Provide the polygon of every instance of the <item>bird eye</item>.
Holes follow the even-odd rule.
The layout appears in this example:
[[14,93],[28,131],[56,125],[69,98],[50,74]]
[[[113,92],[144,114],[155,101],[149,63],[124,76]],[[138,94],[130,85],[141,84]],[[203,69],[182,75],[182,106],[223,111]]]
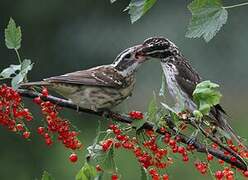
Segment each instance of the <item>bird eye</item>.
[[124,57],[126,58],[130,58],[131,56],[131,54],[128,54]]

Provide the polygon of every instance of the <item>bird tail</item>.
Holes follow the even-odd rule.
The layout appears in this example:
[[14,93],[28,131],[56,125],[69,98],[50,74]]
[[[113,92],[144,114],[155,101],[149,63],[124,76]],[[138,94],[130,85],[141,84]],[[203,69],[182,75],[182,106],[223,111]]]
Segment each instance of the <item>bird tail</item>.
[[230,135],[232,139],[236,141],[236,143],[239,143],[237,144],[243,146],[247,151],[248,149],[248,147],[247,146],[243,144],[242,140],[233,129],[228,122],[227,119],[226,119],[223,117],[221,117],[221,125],[224,131],[228,133]]
[[27,88],[25,87],[36,86],[48,86],[52,85],[48,82],[42,81],[38,81],[36,82],[29,82],[20,84],[20,87]]

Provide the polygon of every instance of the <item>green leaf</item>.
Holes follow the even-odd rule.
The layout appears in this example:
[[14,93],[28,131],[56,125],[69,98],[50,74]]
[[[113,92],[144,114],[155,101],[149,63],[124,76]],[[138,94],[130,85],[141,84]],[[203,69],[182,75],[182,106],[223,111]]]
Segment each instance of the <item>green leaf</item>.
[[21,70],[21,65],[10,65],[10,67],[4,69],[0,74],[1,77],[6,78],[10,78],[11,76],[16,74],[16,71]]
[[139,179],[144,180],[149,180],[149,178],[147,170],[145,168],[141,167],[141,178]]
[[95,179],[95,178],[97,175],[95,168],[95,167],[86,162],[85,163],[84,165],[77,174],[76,176],[76,180],[91,180]]
[[102,146],[98,144],[97,145],[89,146],[87,149],[89,153],[89,155],[96,163],[100,165],[104,172],[108,172],[111,173],[116,172],[116,165],[114,159],[114,151],[113,146],[106,152],[102,150]]
[[198,110],[204,115],[208,115],[209,112],[211,107],[220,103],[220,99],[222,96],[218,89],[219,87],[219,85],[211,82],[209,81],[203,81],[196,86],[196,88],[193,93],[193,97],[198,107]]
[[155,92],[153,96],[153,97],[149,104],[148,109],[147,115],[149,119],[149,120],[154,121],[156,121],[156,116],[158,108],[157,105],[156,97]]
[[160,96],[164,97],[165,95],[165,85],[166,87],[165,83],[166,85],[165,81],[165,77],[166,76],[162,75],[161,86],[159,93],[159,97]]
[[113,3],[117,1],[118,0],[110,0],[111,3]]
[[130,19],[131,17],[131,23],[134,23],[135,22],[143,16],[156,2],[156,0],[131,0],[131,1],[127,8],[125,9],[128,10],[129,8]]
[[192,18],[190,23],[188,27],[188,30],[186,34],[186,37],[193,38],[198,38],[202,37],[204,38],[206,42],[210,41],[216,34],[226,22],[228,17],[228,13],[226,9],[225,10],[222,4],[221,0],[193,0],[193,1],[188,7],[192,14]]
[[176,114],[177,112],[172,108],[168,105],[162,102],[161,101],[161,105],[167,110]]
[[136,128],[138,130],[147,122],[143,119],[134,119],[132,122],[132,126]]
[[44,171],[42,177],[42,179],[40,180],[54,180],[54,178],[46,171]]
[[23,82],[24,78],[26,77],[28,72],[32,69],[33,65],[31,62],[31,60],[25,59],[24,60],[21,65],[20,72],[12,79],[11,84],[11,85],[14,89],[18,89],[20,83]]
[[7,47],[7,48],[11,49],[15,49],[16,50],[20,48],[21,46],[21,36],[22,38],[21,30],[20,26],[17,27],[15,22],[11,17],[10,19],[6,29],[5,30],[5,43]]

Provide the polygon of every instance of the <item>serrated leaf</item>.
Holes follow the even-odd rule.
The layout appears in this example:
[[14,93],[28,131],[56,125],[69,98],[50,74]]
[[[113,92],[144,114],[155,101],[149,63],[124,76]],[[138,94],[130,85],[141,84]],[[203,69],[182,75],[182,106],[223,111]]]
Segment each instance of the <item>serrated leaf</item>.
[[155,92],[153,96],[153,97],[149,104],[148,109],[147,115],[149,119],[149,120],[154,121],[156,121],[156,116],[158,108],[157,105],[156,97]]
[[42,177],[42,179],[40,180],[56,180],[46,171],[44,171]]
[[131,0],[130,4],[128,6],[125,10],[128,10],[129,8],[130,19],[131,17],[131,23],[134,23],[135,22],[143,16],[156,2],[156,0]]
[[28,72],[32,69],[33,65],[31,62],[31,60],[25,59],[20,66],[21,66],[20,68],[20,72],[14,77],[12,78],[11,85],[14,89],[18,89],[20,83],[23,82],[24,78],[26,77]]
[[132,126],[136,128],[138,131],[142,126],[143,128],[143,125],[147,122],[143,119],[136,119],[132,121]]
[[168,105],[162,102],[161,101],[161,105],[167,110],[176,114],[177,112],[172,108]]
[[28,71],[32,70],[33,66],[33,62],[32,64],[31,60],[27,59],[24,59],[21,65],[21,72],[19,72],[25,75],[29,72]]
[[186,37],[193,38],[198,38],[202,37],[204,38],[206,42],[210,41],[216,34],[226,22],[228,17],[228,13],[226,9],[222,6],[222,4],[221,0],[193,0],[188,7],[192,14],[192,18],[190,23],[188,27],[188,31],[186,33]]
[[15,90],[19,88],[19,84],[22,82],[23,82],[25,76],[24,76],[20,73],[18,74],[13,78],[12,78],[11,82],[11,86],[12,86],[14,90],[15,88]]
[[10,65],[10,67],[4,69],[0,74],[1,77],[6,78],[10,78],[11,76],[16,74],[16,71],[20,71],[21,69],[21,65]]
[[197,85],[195,91],[194,89],[193,96],[194,100],[198,107],[198,110],[204,115],[208,115],[209,112],[212,106],[219,104],[220,100],[220,99],[222,96],[218,89],[219,87],[219,85],[211,82],[209,81],[203,81]]
[[141,167],[140,170],[141,168],[141,178],[139,179],[144,180],[149,180],[149,178],[147,170],[145,168]]
[[86,161],[84,165],[77,174],[76,176],[76,180],[94,180],[97,175],[95,168],[96,167],[94,167],[88,163]]
[[165,95],[165,88],[166,84],[165,81],[165,77],[166,76],[162,75],[161,85],[159,93],[159,97],[160,96],[164,97]]
[[93,158],[94,161],[101,166],[102,169],[106,172],[112,173],[116,171],[116,167],[114,159],[114,151],[113,146],[106,152],[102,150],[102,145],[101,147],[98,143],[97,145],[91,146],[90,145],[87,149],[91,158]]
[[15,22],[11,17],[10,19],[6,29],[5,30],[5,43],[7,47],[7,48],[12,49],[16,49],[16,50],[20,48],[21,46],[21,36],[22,38],[21,30],[20,26],[17,27]]

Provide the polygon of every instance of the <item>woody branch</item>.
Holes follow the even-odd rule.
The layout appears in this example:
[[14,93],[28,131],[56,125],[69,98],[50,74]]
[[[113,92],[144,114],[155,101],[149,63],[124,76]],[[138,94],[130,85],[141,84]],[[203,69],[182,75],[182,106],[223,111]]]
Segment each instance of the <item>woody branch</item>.
[[[32,91],[32,90],[19,89],[18,91],[21,96],[28,98],[34,98],[40,96],[42,100],[47,101],[49,101],[61,107],[62,107],[74,110],[80,112],[97,115],[98,116],[102,116],[113,119],[114,120],[119,122],[131,124],[133,120],[126,115],[120,114],[112,111],[102,112],[96,112],[89,109],[87,109],[79,107],[75,104],[70,101],[58,97],[52,96],[50,95],[46,97],[42,96],[41,95],[40,93]],[[247,170],[247,165],[242,161],[238,159],[235,163],[231,161],[231,157],[234,156],[233,154],[229,155],[225,155],[223,151],[216,149],[208,147],[205,145],[197,141],[194,141],[192,145],[197,149],[195,150],[201,153],[207,153],[211,154],[217,158],[222,160],[229,164],[231,164],[236,167],[243,170]],[[169,133],[173,135],[177,135],[181,140],[181,142],[187,145],[190,141],[189,142],[189,137],[181,133],[176,132],[174,127],[176,127],[170,118],[171,117],[166,117],[165,120],[169,128]],[[143,127],[145,129],[154,129],[154,124],[150,122],[146,122]],[[160,134],[165,134],[158,129],[155,131]],[[215,143],[217,143],[221,148],[222,146],[220,143],[216,141]]]

